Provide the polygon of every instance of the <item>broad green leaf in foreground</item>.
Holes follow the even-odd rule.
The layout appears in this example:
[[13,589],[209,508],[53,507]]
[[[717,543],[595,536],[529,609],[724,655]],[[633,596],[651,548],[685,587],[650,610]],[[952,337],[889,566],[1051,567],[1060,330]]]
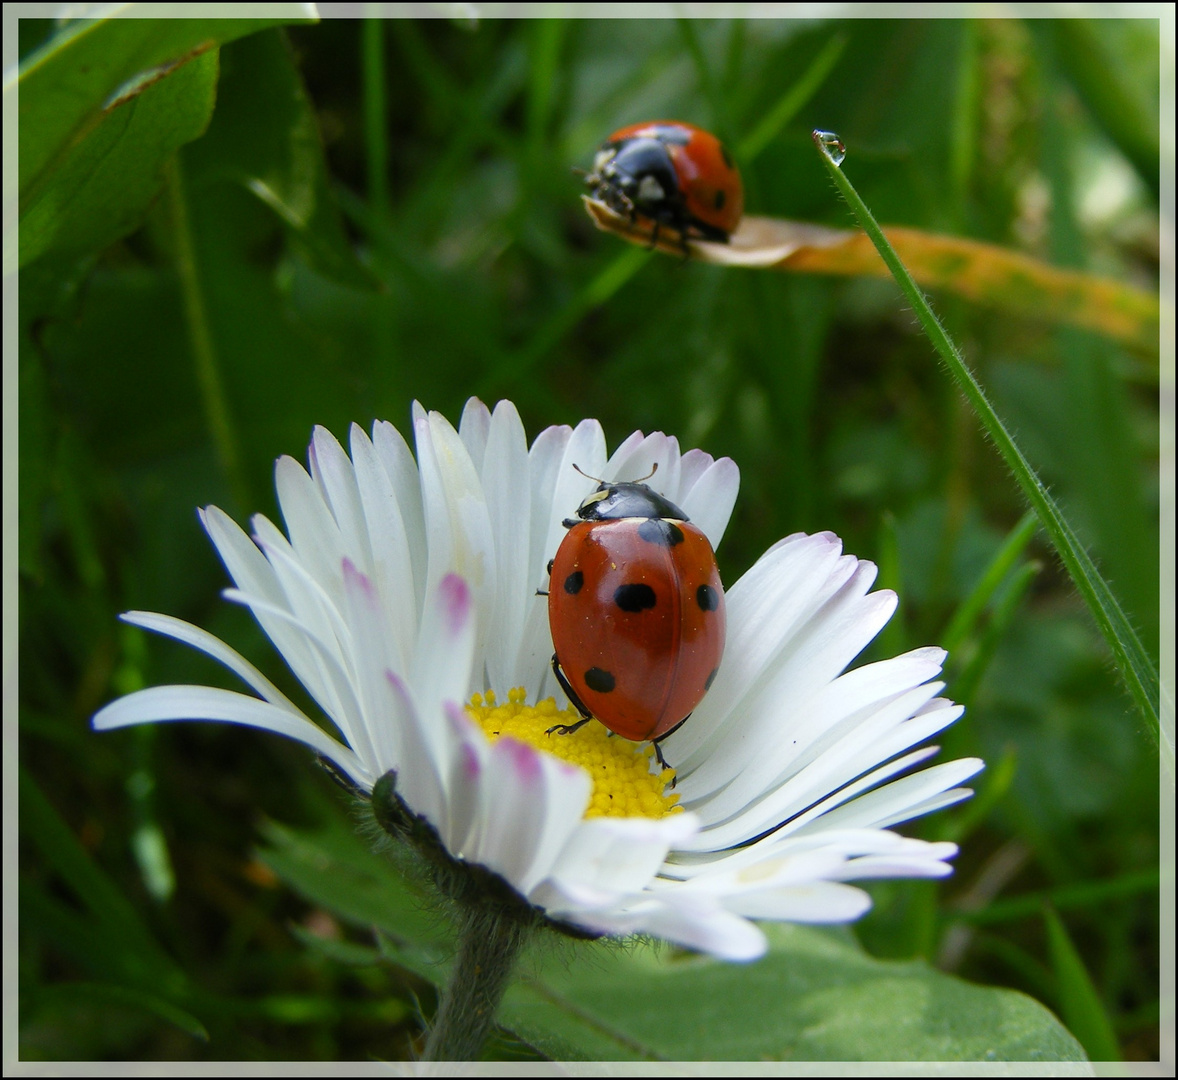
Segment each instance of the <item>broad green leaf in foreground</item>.
[[792,925],[766,925],[773,946],[767,956],[752,965],[736,965],[642,945],[627,949],[600,945],[582,948],[575,959],[558,956],[510,990],[499,1022],[544,1053],[598,1059],[717,1060],[1084,1060],[1079,1044],[1043,1005],[1017,992],[976,986],[931,969],[923,962],[878,961],[864,953],[849,933]]
[[[78,20],[59,32],[22,64],[17,81],[5,87],[7,93],[19,89],[19,204],[22,265],[51,247],[54,237],[69,237],[71,224],[90,230],[103,242],[103,217],[115,211],[119,222],[133,218],[133,207],[144,208],[143,191],[157,175],[162,158],[201,132],[211,113],[217,49],[223,44],[266,27],[315,19],[313,5],[274,5],[272,16],[264,19],[162,19],[126,17],[141,12],[141,5],[123,5],[118,18]],[[182,71],[190,82],[170,86]],[[125,186],[125,200],[117,200],[119,182]],[[71,222],[57,220],[68,206]],[[24,219],[36,210],[28,231]],[[82,206],[70,205],[81,194]]]
[[215,106],[219,52],[213,48],[174,68],[170,72],[104,110],[102,118],[57,161],[52,172],[29,199],[22,202],[20,224],[20,265],[25,265],[50,250],[76,255],[104,247],[135,229],[163,183],[162,167],[178,148],[203,134]]
[[[597,1060],[1083,1060],[1083,1050],[1044,1006],[1017,992],[974,986],[915,962],[881,962],[865,954],[849,933],[794,926],[767,926],[772,944],[769,954],[754,965],[731,964],[645,944],[557,943],[550,937],[525,959],[498,1018],[499,1024],[550,1058]],[[310,832],[270,825],[263,860],[297,891],[345,920],[385,934],[390,958],[439,985],[445,980],[445,923],[409,888],[385,856],[370,852],[342,821]]]

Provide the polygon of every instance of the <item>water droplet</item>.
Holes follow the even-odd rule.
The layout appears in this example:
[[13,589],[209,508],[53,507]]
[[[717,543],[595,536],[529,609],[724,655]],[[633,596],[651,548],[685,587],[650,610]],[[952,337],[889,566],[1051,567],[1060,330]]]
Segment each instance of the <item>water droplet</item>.
[[846,155],[845,145],[836,133],[815,129],[811,134],[816,145],[836,167],[841,165]]

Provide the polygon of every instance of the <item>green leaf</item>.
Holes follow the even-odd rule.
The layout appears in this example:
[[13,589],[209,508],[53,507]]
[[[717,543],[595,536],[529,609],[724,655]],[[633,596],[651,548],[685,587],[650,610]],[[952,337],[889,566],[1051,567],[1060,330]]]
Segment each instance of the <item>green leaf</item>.
[[586,947],[574,961],[559,956],[510,990],[499,1021],[545,1054],[593,1059],[714,1060],[1083,1060],[1083,1049],[1042,1005],[1016,992],[975,986],[933,970],[922,962],[884,962],[869,957],[845,934],[798,926],[767,927],[773,945],[768,955],[754,964],[740,965],[640,945],[630,948]]
[[153,994],[132,988],[110,984],[83,982],[68,982],[39,989],[35,996],[37,1005],[56,1004],[74,1004],[78,1002],[89,1002],[118,1005],[141,1009],[174,1026],[195,1038],[208,1041],[209,1035],[202,1022],[190,1013]]
[[[215,88],[218,46],[269,26],[308,19],[305,5],[283,5],[268,19],[181,19],[121,18],[75,21],[22,63],[19,78],[19,170],[20,260],[21,266],[59,243],[73,251],[101,245],[133,228],[158,186],[160,163],[180,145],[198,136],[209,120]],[[125,5],[123,16],[134,14],[138,5]]]
[[57,166],[58,159],[84,138],[90,128],[101,122],[115,92],[135,78],[140,89],[151,74],[162,74],[202,53],[269,26],[308,21],[306,5],[275,5],[272,17],[264,19],[168,19],[132,18],[141,5],[123,5],[121,18],[75,21],[24,61],[19,74],[19,111],[20,133],[19,184],[22,205],[29,191]]
[[449,937],[444,922],[426,907],[422,899],[388,857],[372,851],[347,822],[330,817],[315,831],[297,831],[270,821],[263,829],[268,845],[259,852],[260,859],[284,881],[308,899],[348,922],[378,929],[388,939],[382,942],[387,954],[415,972],[434,972]]
[[219,51],[212,49],[172,69],[167,74],[118,99],[68,152],[59,157],[51,173],[21,205],[20,230],[20,262],[22,266],[50,251],[80,253],[101,248],[134,230],[163,184],[162,167],[180,146],[199,137],[205,130],[215,104]]
[[[849,934],[800,927],[767,925],[771,952],[756,964],[738,965],[635,942],[623,945],[584,944],[527,955],[497,1019],[500,1025],[551,1058],[597,1060],[983,1060],[1084,1060],[1081,1048],[1042,1005],[1016,992],[974,986],[931,969],[922,962],[883,962],[866,955]],[[263,861],[303,895],[345,920],[381,929],[395,939],[385,951],[389,957],[439,985],[446,973],[438,943],[445,928],[383,855],[372,853],[345,822],[335,821],[309,833],[269,824]]]

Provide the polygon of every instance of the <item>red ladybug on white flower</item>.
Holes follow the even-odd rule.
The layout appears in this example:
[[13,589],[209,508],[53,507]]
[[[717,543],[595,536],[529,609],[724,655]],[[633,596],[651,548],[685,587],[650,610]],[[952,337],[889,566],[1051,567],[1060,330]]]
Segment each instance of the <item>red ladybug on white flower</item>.
[[569,530],[550,565],[549,616],[554,647],[553,670],[564,691],[585,722],[594,717],[617,734],[634,741],[657,740],[676,728],[704,697],[718,670],[724,649],[726,627],[724,595],[713,550],[706,536],[678,507],[643,483],[604,482],[580,504],[576,517],[563,522]]

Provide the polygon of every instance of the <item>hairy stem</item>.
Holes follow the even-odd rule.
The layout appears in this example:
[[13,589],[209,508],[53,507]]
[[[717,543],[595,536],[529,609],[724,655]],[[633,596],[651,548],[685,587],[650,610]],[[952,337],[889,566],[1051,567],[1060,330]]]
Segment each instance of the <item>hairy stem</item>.
[[535,925],[534,921],[509,907],[474,900],[464,905],[458,956],[425,1047],[423,1059],[427,1061],[464,1061],[477,1060],[508,984],[517,957]]

